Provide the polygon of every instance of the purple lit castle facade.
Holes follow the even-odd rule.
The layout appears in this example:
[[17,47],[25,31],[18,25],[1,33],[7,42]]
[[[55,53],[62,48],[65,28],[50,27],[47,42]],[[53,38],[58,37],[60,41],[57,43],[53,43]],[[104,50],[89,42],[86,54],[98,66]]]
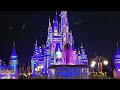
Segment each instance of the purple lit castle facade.
[[0,59],[0,79],[18,79],[18,61],[16,52],[15,47],[15,43],[13,43],[13,49],[12,53],[10,57],[9,66],[5,65],[6,64],[1,62],[3,61]]
[[[78,48],[78,54],[77,52],[74,44],[74,40],[73,37],[72,32],[69,32],[69,25],[67,15],[67,11],[61,11],[60,15],[58,15],[62,18],[61,19],[59,23],[58,17],[56,12],[55,20],[53,20],[53,24],[51,24],[50,19],[49,17],[48,34],[46,44],[43,46],[42,47],[37,45],[37,39],[36,41],[34,53],[31,60],[31,65],[32,75],[34,76],[38,75],[38,74],[43,75],[48,75],[48,67],[52,65],[83,65],[88,66],[88,59],[82,44],[81,42],[81,46],[80,51]],[[66,58],[68,57],[63,54],[67,52],[64,50],[64,46],[68,43],[70,44],[70,48],[69,55],[70,58]],[[41,71],[39,72],[38,72],[37,71]],[[36,72],[38,73],[37,74],[36,73]]]
[[120,51],[118,46],[118,42],[117,44],[117,48],[114,58],[115,70],[117,74],[118,77],[120,77]]

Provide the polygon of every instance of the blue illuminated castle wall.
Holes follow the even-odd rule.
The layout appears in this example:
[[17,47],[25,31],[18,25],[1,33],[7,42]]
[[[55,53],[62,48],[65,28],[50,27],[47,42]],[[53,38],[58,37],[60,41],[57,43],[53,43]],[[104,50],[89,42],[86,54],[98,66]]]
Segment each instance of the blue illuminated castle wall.
[[[88,66],[88,59],[82,44],[81,42],[80,51],[78,48],[78,52],[76,49],[74,43],[74,39],[72,34],[73,33],[69,31],[69,25],[67,15],[67,11],[61,11],[60,15],[59,15],[61,18],[61,20],[58,20],[58,16],[56,12],[56,14],[55,19],[54,19],[52,24],[51,25],[50,18],[49,19],[48,31],[47,40],[45,44],[46,45],[40,46],[37,45],[37,39],[36,41],[34,53],[31,59],[31,65],[32,75],[35,76],[39,74],[43,75],[47,75],[48,73],[48,67],[52,65],[58,65],[62,64],[60,62],[62,55],[62,53],[61,53],[66,43],[70,43],[71,48],[74,52],[74,54],[78,57],[76,58],[75,59],[76,64],[82,64]],[[38,65],[41,70],[41,72],[37,74],[36,75],[36,70],[38,67]]]
[[16,52],[15,47],[15,43],[13,43],[13,48],[12,53],[10,57],[9,66],[5,65],[5,62],[3,65],[1,58],[0,61],[0,79],[2,79],[8,76],[9,76],[13,79],[17,79],[18,77],[18,61]]
[[115,70],[119,78],[120,76],[120,52],[119,47],[117,42],[117,47],[116,52],[114,56],[114,57],[113,61],[114,59]]

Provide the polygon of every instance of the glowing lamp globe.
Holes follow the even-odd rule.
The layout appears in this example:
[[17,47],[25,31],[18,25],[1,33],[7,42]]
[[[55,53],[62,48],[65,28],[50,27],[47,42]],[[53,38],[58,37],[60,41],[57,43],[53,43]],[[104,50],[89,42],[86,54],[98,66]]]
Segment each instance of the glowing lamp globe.
[[107,65],[108,63],[108,61],[106,59],[103,63],[105,64],[103,65]]
[[95,65],[96,64],[91,64],[91,67],[94,67]]
[[38,71],[37,67],[36,69],[35,67],[35,71]]
[[40,66],[42,70],[43,66],[44,65]]
[[95,65],[97,63],[94,61],[92,61],[92,65]]
[[117,70],[120,72],[120,69]]
[[62,57],[62,53],[60,52],[56,52],[56,54],[57,58],[61,58]]
[[40,69],[42,67],[38,66],[37,68]]

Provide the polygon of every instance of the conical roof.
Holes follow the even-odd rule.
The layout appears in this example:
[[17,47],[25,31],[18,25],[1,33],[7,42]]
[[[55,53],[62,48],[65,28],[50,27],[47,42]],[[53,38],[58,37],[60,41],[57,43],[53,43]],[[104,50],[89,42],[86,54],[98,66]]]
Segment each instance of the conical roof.
[[115,55],[115,59],[116,58],[120,59],[120,52],[119,47],[117,42],[117,47]]
[[13,43],[13,48],[11,56],[11,58],[16,58],[17,56],[15,47],[15,43]]
[[60,43],[57,43],[56,45],[55,52],[60,51],[61,52],[62,51],[60,47]]

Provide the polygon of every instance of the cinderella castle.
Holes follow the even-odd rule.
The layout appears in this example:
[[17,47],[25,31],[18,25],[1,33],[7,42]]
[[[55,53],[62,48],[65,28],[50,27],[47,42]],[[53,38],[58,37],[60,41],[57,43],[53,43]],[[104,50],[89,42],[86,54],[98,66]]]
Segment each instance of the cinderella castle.
[[58,15],[62,18],[61,19],[59,22],[57,12],[55,18],[52,23],[51,25],[50,18],[49,19],[48,32],[46,44],[42,46],[38,46],[37,43],[37,39],[36,41],[34,53],[31,59],[31,66],[32,76],[36,76],[39,75],[44,76],[48,75],[48,67],[52,65],[62,65],[66,63],[62,62],[63,60],[63,49],[67,42],[68,43],[70,44],[70,49],[74,52],[70,55],[72,55],[72,58],[70,62],[69,61],[69,65],[83,65],[88,66],[88,59],[82,44],[81,42],[80,50],[78,47],[78,51],[76,50],[74,42],[74,39],[71,31],[69,31],[69,25],[67,15],[67,11],[61,11],[60,15]]

